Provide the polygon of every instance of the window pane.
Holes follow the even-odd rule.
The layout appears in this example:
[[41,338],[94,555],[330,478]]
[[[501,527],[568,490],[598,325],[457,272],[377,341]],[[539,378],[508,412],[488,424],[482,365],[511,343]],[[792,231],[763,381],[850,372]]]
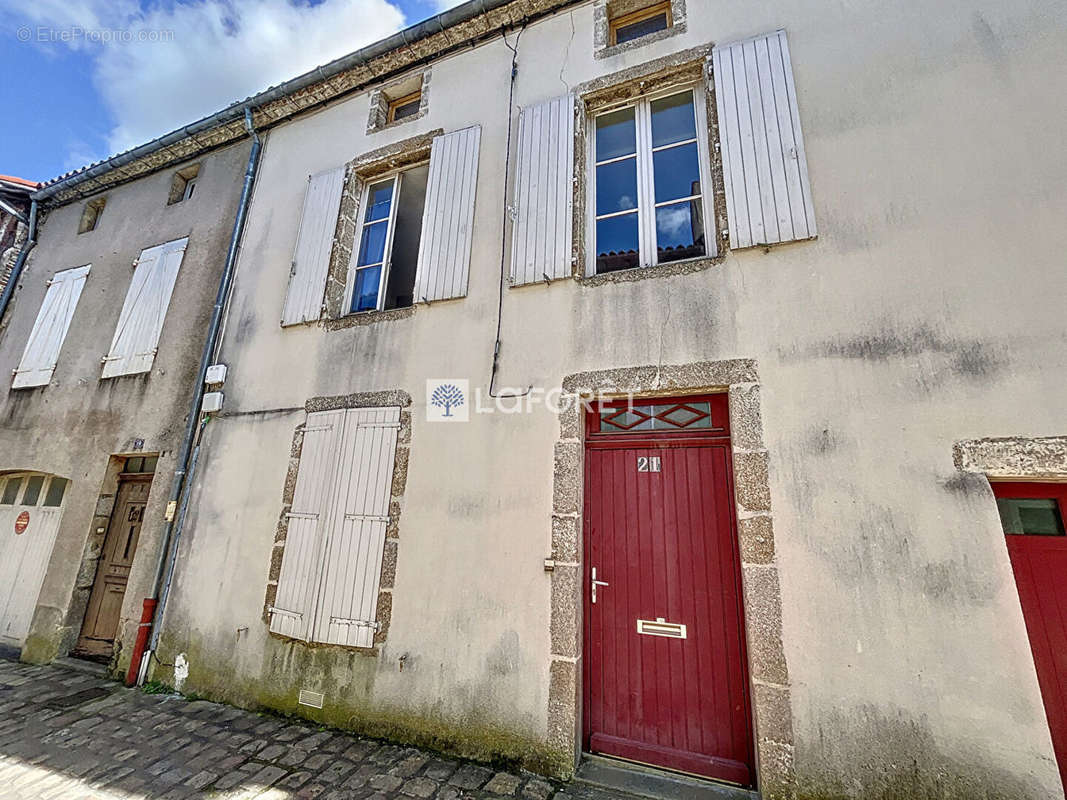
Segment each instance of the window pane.
[[659,203],[700,194],[700,183],[699,160],[696,142],[653,152],[653,161],[655,201]]
[[365,222],[385,219],[389,216],[393,190],[393,180],[391,179],[371,186],[368,193],[368,205],[364,219]]
[[362,234],[357,266],[381,263],[384,259],[384,253],[388,223],[383,221],[364,226]]
[[1030,499],[998,498],[997,503],[1005,534],[1064,536],[1065,532],[1063,522],[1056,499]]
[[353,299],[352,312],[372,310],[376,309],[380,276],[381,266],[376,266],[365,269],[357,270]]
[[156,456],[145,457],[144,468],[144,472],[149,473],[154,473],[158,462],[158,457]]
[[22,505],[35,506],[39,499],[43,486],[44,476],[36,475],[28,478],[26,489],[21,503]]
[[144,461],[144,457],[141,456],[137,457],[131,457],[126,460],[124,468],[124,472],[131,473],[139,473],[143,472]]
[[596,269],[599,273],[638,266],[639,261],[638,218],[636,212],[600,220],[596,224],[596,242],[597,250]]
[[401,120],[413,116],[419,112],[421,100],[417,98],[407,103],[394,107],[393,116],[394,121]]
[[402,175],[395,217],[395,224],[384,298],[380,306],[384,309],[410,307],[414,301],[414,288],[429,169],[428,165],[421,165],[405,171]]
[[59,477],[53,477],[49,485],[45,500],[43,504],[45,506],[57,507],[61,505],[68,481]]
[[653,148],[668,144],[695,138],[696,132],[692,91],[687,91],[682,93],[659,99],[651,102]]
[[656,208],[657,249],[659,263],[705,255],[704,236],[700,199]]
[[637,184],[636,159],[632,158],[596,167],[596,212],[598,216],[637,208]]
[[658,31],[664,30],[668,28],[666,12],[623,26],[616,28],[616,44],[621,44]]
[[13,478],[8,480],[4,488],[3,496],[0,499],[0,504],[7,505],[12,505],[15,501],[23,480],[22,478]]
[[635,109],[630,107],[596,117],[596,161],[602,161],[636,153]]

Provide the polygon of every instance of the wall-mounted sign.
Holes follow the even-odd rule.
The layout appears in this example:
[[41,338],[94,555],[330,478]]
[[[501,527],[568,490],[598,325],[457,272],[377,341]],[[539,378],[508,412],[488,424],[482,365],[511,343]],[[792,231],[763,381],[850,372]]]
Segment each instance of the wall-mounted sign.
[[16,535],[20,535],[27,529],[30,519],[29,512],[24,510],[18,516],[14,524],[14,531]]

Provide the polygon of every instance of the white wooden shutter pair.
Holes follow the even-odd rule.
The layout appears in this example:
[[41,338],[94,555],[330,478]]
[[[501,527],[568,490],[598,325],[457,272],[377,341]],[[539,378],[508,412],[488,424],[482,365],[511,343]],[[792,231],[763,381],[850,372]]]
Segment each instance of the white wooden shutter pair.
[[15,371],[12,388],[43,386],[50,382],[63,343],[89,272],[91,264],[59,272],[49,281],[46,293],[18,367]]
[[[476,126],[435,137],[432,143],[414,291],[416,303],[464,296],[467,290],[471,249],[480,137],[480,127]],[[321,314],[344,177],[343,166],[311,177],[305,199],[289,285],[282,316],[282,326],[319,320]],[[354,242],[354,252],[360,243]]]
[[514,219],[512,242],[511,284],[518,285],[570,277],[572,253],[574,153],[574,95],[568,94],[519,110],[517,162],[512,208]]
[[137,261],[108,355],[104,359],[102,378],[146,372],[151,369],[172,293],[188,241],[187,237],[143,250]]
[[400,414],[398,406],[312,413],[308,416],[275,604],[271,614],[271,632],[299,639],[358,647],[371,647],[376,629],[376,610],[391,495],[392,476]]
[[812,238],[817,234],[793,74],[785,31],[781,31],[714,48],[712,57],[724,182],[731,247],[735,249]]

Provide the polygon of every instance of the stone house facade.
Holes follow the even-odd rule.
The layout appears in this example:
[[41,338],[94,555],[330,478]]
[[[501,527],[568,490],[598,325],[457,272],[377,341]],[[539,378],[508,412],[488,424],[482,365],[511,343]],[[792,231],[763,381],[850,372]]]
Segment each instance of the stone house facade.
[[[774,3],[545,2],[471,3],[245,102],[264,141],[216,361],[228,367],[182,498],[181,537],[149,674],[184,691],[566,777],[590,751],[737,784],[767,798],[1063,798],[1067,704],[1053,689],[1063,658],[1039,639],[1063,633],[1042,609],[1059,600],[1067,421],[1058,398],[1064,365],[1064,159],[1056,136],[1067,120],[1054,79],[1067,13],[1058,6],[854,4],[834,15],[799,0]],[[77,548],[53,554],[24,657],[44,661],[60,653]],[[196,141],[170,141],[172,160],[244,137],[235,105]],[[67,476],[84,507],[95,488],[55,451],[53,457],[11,465]],[[24,420],[9,439],[22,446],[44,426],[15,391],[4,419]],[[125,171],[159,176],[163,156],[147,154]],[[164,512],[152,486],[146,518]],[[2,358],[18,361],[9,329]]]

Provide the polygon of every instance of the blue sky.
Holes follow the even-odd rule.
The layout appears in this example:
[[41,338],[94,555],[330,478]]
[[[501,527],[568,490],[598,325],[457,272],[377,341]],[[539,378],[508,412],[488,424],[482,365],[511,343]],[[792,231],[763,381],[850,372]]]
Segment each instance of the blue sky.
[[425,18],[461,0],[0,0],[0,107],[5,110],[6,124],[0,127],[0,173],[42,181],[143,142]]

